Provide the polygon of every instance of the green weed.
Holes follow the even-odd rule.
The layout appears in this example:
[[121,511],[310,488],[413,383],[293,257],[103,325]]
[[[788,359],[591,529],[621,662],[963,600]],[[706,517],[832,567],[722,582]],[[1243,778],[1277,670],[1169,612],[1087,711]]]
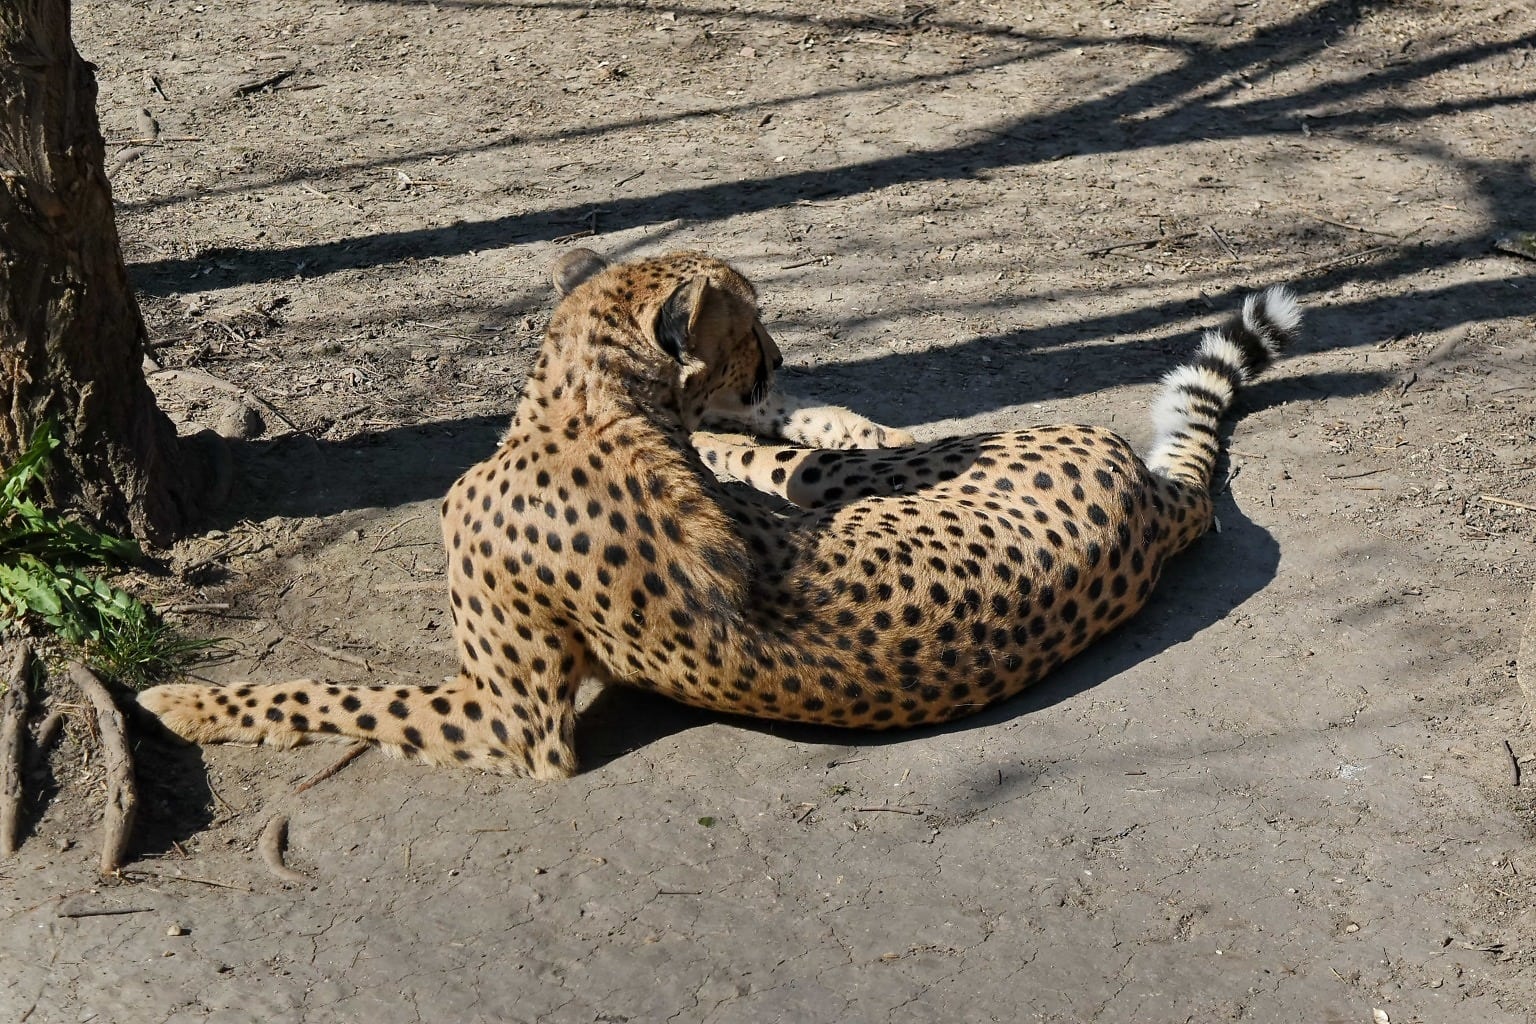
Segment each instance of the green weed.
[[181,670],[214,642],[187,638],[159,619],[154,611],[132,595],[87,570],[119,568],[139,562],[143,554],[136,543],[102,533],[43,509],[26,494],[45,475],[50,456],[60,445],[50,421],[40,426],[22,457],[0,475],[0,628],[45,626],[66,646],[77,649],[94,668],[136,689]]

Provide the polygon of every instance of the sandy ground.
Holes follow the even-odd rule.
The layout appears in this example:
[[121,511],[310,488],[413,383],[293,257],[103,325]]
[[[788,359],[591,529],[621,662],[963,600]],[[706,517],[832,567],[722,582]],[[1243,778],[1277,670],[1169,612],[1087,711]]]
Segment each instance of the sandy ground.
[[[33,778],[39,789],[21,856],[0,865],[0,1020],[43,1022],[840,1022],[1012,1021],[1520,1022],[1536,1007],[1533,815],[1536,745],[1515,669],[1536,553],[1536,266],[1491,248],[1503,232],[1536,229],[1536,4],[1518,3],[847,3],[139,0],[77,3],[77,44],[100,68],[101,106],[126,252],[153,334],[156,390],[175,417],[237,433],[235,490],[210,532],[178,545],[148,588],[164,604],[228,606],[186,613],[190,630],[229,639],[212,679],[431,680],[453,670],[433,505],[454,476],[489,452],[513,404],[551,303],[544,267],[575,240],[617,256],[696,246],[734,260],[757,282],[787,358],[785,385],[931,436],[1057,420],[1097,421],[1144,442],[1152,383],[1249,287],[1290,281],[1311,309],[1306,345],[1245,399],[1214,533],[1173,566],[1148,612],[1034,692],[961,725],[879,738],[725,720],[629,692],[592,693],[578,729],[588,771],[566,784],[535,784],[364,757],[304,794],[292,790],[338,751],[194,750],[141,731],[137,749],[146,810],[137,857],[121,884],[93,874],[101,776],[80,720]],[[289,861],[310,883],[279,882],[254,852],[263,824],[291,817]]]

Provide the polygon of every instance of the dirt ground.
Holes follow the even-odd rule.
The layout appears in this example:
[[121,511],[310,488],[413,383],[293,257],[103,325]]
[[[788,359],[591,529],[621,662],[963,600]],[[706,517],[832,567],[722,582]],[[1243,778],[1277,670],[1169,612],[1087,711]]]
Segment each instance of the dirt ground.
[[[1144,443],[1152,384],[1248,288],[1289,281],[1310,307],[1306,345],[1244,399],[1214,533],[1173,565],[1149,611],[1031,693],[957,726],[877,737],[731,721],[623,690],[590,694],[578,728],[586,773],[557,785],[422,768],[368,754],[312,790],[293,789],[339,750],[188,749],[135,722],[144,811],[138,854],[120,884],[94,876],[102,775],[76,718],[46,767],[21,855],[0,865],[0,1020],[43,1022],[837,1022],[1016,1021],[1511,1022],[1536,1020],[1536,741],[1515,666],[1536,562],[1536,266],[1492,248],[1501,234],[1536,228],[1536,5],[1526,2],[847,3],[578,0],[140,0],[76,3],[77,45],[100,69],[100,105],[126,253],[154,340],[152,381],[171,414],[236,435],[233,491],[210,530],[170,551],[148,592],[231,653],[198,673],[216,679],[434,680],[453,670],[434,505],[453,477],[493,449],[552,306],[545,266],[572,241],[618,256],[692,246],[732,259],[756,281],[787,360],[784,385],[930,436],[1064,420],[1104,423]],[[262,868],[256,838],[274,813],[291,816],[288,862],[311,881],[285,884]]]

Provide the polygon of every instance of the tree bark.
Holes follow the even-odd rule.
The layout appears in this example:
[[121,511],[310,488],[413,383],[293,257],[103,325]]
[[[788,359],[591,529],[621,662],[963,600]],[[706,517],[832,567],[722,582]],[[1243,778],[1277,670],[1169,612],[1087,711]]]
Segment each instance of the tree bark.
[[146,330],[124,268],[104,162],[104,143],[97,118],[94,67],[79,56],[70,36],[70,0],[0,0],[0,465],[10,465],[45,418],[56,418],[63,440],[45,485],[47,502],[56,509],[73,508],[102,527],[162,545],[184,531],[196,513],[198,459],[184,456],[173,425],[157,406],[142,372]]

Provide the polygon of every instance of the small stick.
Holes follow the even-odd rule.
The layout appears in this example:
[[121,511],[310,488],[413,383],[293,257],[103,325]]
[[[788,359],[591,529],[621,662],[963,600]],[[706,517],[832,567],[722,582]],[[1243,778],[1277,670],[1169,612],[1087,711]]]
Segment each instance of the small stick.
[[703,891],[679,890],[667,890],[663,889],[658,891],[658,896],[698,896],[703,895]]
[[289,638],[297,643],[325,656],[372,671],[372,665],[363,658],[295,636]]
[[887,812],[918,816],[926,813],[921,810],[901,807],[879,806],[871,806],[869,807],[858,807],[851,809],[856,812]]
[[395,583],[386,583],[375,585],[373,589],[377,593],[402,593],[424,591],[434,591],[446,589],[446,583],[440,579],[433,581],[418,581]]
[[1391,238],[1401,241],[1401,236],[1396,233],[1367,228],[1327,217],[1301,207],[1294,207],[1297,211],[1314,220],[1334,226],[1362,233]]
[[1332,481],[1356,479],[1376,474],[1385,471],[1386,467],[1382,467],[1357,473],[1333,475],[1325,475],[1325,479]]
[[69,676],[75,685],[93,705],[106,763],[108,781],[101,856],[99,864],[100,874],[109,876],[115,874],[123,863],[136,815],[137,803],[133,764],[124,719],[106,688],[92,671],[78,661],[72,661],[69,667]]
[[259,850],[263,863],[271,873],[281,880],[305,885],[310,881],[307,875],[286,866],[283,857],[284,848],[286,844],[288,827],[288,816],[279,814],[272,817],[264,828],[259,841]]
[[1192,237],[1197,233],[1192,231],[1171,235],[1164,235],[1127,241],[1099,247],[1082,251],[1082,255],[1089,256],[1103,255],[1122,248],[1143,247],[1148,247],[1161,243],[1182,240]]
[[23,641],[13,660],[6,693],[0,700],[0,856],[9,857],[18,850],[18,830],[23,789],[22,782],[22,760],[24,755],[25,721],[28,710],[28,682],[32,657],[31,645]]
[[171,874],[135,869],[123,872],[125,876],[140,876],[161,881],[176,881],[194,883],[219,888],[245,892],[254,892],[249,887],[205,878],[180,874]]
[[232,604],[227,602],[211,602],[207,603],[178,604],[165,607],[161,611],[165,613],[209,613],[228,610],[232,608]]
[[217,317],[207,317],[208,321],[223,329],[237,345],[242,345],[248,340],[244,335],[235,330],[233,326],[227,322]]
[[1373,255],[1394,248],[1392,245],[1378,245],[1364,250],[1330,259],[1299,270],[1296,275],[1310,274],[1356,259]]
[[1234,261],[1240,261],[1238,254],[1219,232],[1214,225],[1208,225],[1208,228],[1211,233]]
[[1511,507],[1528,511],[1536,512],[1536,506],[1498,497],[1493,495],[1485,494],[1480,494],[1479,499],[1486,502]]
[[296,786],[292,792],[296,795],[306,791],[336,774],[348,764],[367,751],[370,745],[366,743],[358,743],[351,747],[337,760],[329,766],[318,771]]
[[823,261],[822,257],[817,256],[780,266],[779,269],[784,270],[795,269],[815,264],[819,264]]
[[419,514],[414,516],[410,516],[395,525],[380,535],[370,553],[377,553],[385,540],[391,537],[405,526],[421,519],[424,515]]
[[1513,750],[1511,743],[1506,738],[1503,742],[1503,746],[1510,759],[1510,785],[1517,787],[1521,784],[1522,771],[1518,758]]
[[362,213],[364,209],[356,203],[331,193],[325,192],[306,183],[301,183],[301,188],[305,191],[318,197],[336,202],[350,207]]
[[237,817],[244,808],[237,808],[226,800],[213,785],[210,780],[207,784],[210,793],[223,810],[230,818]]
[[290,67],[259,78],[246,81],[236,85],[232,90],[231,94],[236,97],[252,94],[276,86],[297,72],[298,67]]
[[1112,251],[1106,254],[1113,257],[1139,261],[1146,263],[1153,263],[1168,267],[1176,267],[1180,265],[1168,260],[1154,256],[1145,251],[1129,252]]
[[55,916],[59,918],[69,918],[73,919],[94,917],[128,915],[140,913],[153,912],[154,908],[140,907],[138,908],[102,908],[72,911],[59,911]]

